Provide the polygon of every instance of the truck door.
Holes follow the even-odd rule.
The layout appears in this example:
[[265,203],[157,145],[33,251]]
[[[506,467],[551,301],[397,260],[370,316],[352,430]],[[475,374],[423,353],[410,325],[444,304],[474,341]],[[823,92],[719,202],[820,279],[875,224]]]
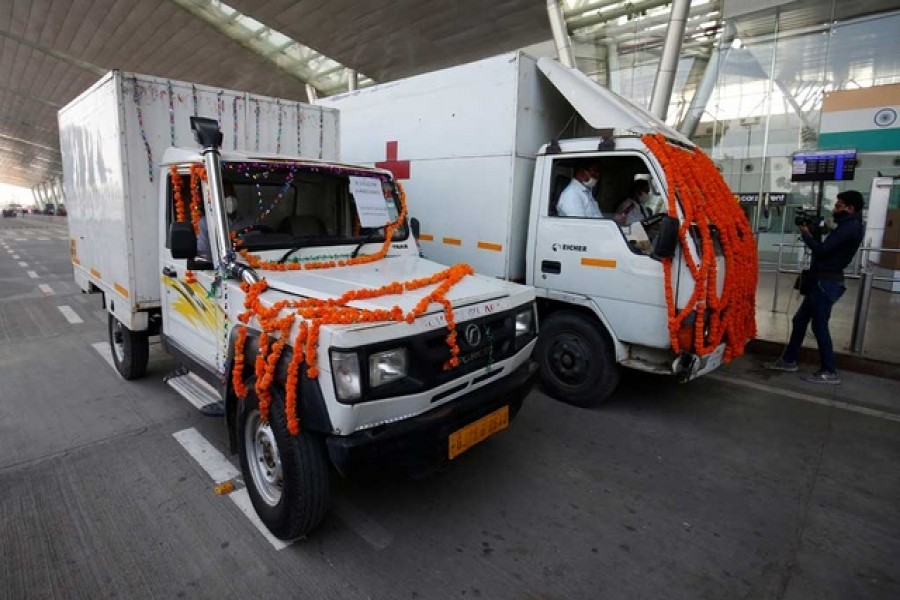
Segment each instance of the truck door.
[[[175,213],[171,181],[166,183],[168,200],[164,222],[165,228],[161,238],[164,242],[161,253],[161,278],[163,313],[163,333],[166,337],[166,342],[200,365],[210,370],[217,370],[221,361],[218,350],[219,338],[224,326],[224,314],[218,299],[222,290],[213,289],[215,271],[208,260],[190,261],[193,268],[189,270],[189,261],[182,259],[173,259],[166,233]],[[186,175],[181,177],[184,202],[189,202],[189,179]]]
[[[625,199],[635,179],[650,179],[654,189],[661,190],[650,166],[639,153],[616,152],[595,156],[588,155],[549,157],[543,163],[539,187],[537,176],[533,202],[540,201],[535,240],[532,280],[535,287],[547,289],[549,297],[560,297],[569,302],[588,304],[601,311],[619,341],[663,348],[669,344],[662,264],[649,256],[650,235],[640,224],[627,227],[621,218],[616,219],[616,211]],[[567,187],[582,185],[572,180],[579,165],[599,163],[600,174],[591,194],[600,211],[600,217],[563,216],[558,204]]]

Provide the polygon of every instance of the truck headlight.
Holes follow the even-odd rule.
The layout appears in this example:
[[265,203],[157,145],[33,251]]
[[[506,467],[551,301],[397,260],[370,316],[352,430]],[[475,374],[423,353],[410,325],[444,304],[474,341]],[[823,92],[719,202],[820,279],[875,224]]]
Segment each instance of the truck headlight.
[[358,399],[361,395],[361,380],[358,355],[354,352],[338,352],[336,351],[331,353],[331,361],[334,384],[336,394],[339,400],[346,401]]
[[515,335],[517,338],[524,335],[532,335],[534,332],[534,315],[533,310],[530,306],[529,308],[516,314],[515,319]]
[[372,387],[376,387],[401,379],[407,375],[408,356],[406,348],[398,348],[373,354],[369,358],[369,382]]

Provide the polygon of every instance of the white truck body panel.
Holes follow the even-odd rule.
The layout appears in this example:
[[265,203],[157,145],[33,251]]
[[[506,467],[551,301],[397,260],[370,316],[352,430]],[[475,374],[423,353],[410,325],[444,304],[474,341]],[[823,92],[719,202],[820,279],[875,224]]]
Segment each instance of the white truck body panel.
[[535,68],[535,59],[525,54],[511,53],[459,67],[320,100],[324,104],[341,109],[342,129],[349,134],[341,136],[342,155],[351,162],[372,165],[385,160],[385,142],[398,141],[398,160],[410,160],[411,179],[403,182],[407,190],[410,216],[421,220],[423,247],[429,258],[445,264],[467,262],[483,274],[524,281],[527,228],[535,154],[541,145],[558,134],[572,111]]
[[338,115],[334,110],[241,92],[113,71],[58,112],[63,166],[63,182],[69,215],[70,247],[76,279],[83,290],[92,284],[114,299],[113,313],[129,328],[141,330],[146,324],[138,312],[160,306],[160,268],[157,231],[160,192],[159,165],[167,146],[196,147],[188,120],[191,115],[218,118],[223,134],[223,151],[295,154],[298,150],[310,157],[336,161],[339,157]]

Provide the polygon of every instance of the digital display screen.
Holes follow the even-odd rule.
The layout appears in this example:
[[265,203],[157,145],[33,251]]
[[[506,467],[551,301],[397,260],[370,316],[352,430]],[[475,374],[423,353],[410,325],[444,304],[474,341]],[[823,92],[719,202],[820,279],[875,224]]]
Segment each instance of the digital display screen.
[[855,149],[840,150],[810,151],[797,152],[792,155],[792,182],[817,181],[845,181],[854,179],[855,169],[857,162],[857,153]]

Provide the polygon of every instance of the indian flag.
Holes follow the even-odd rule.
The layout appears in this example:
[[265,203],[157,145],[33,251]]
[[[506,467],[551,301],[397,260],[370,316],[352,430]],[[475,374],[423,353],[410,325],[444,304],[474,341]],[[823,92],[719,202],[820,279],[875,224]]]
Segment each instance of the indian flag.
[[853,90],[842,90],[826,94],[821,111],[819,143],[819,149],[855,148],[860,152],[879,152],[900,150],[900,83]]

